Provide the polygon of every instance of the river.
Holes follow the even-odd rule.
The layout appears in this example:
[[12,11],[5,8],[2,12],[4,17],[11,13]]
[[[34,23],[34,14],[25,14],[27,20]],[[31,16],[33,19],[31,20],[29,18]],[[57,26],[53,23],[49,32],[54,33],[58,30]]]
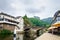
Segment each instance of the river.
[[27,36],[24,34],[18,34],[16,39],[13,40],[34,40],[34,38],[32,37]]

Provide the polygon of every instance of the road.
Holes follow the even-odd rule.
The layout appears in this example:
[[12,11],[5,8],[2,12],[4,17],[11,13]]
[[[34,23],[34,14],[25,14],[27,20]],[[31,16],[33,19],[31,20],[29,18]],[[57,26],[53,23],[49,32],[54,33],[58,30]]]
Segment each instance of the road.
[[55,35],[50,33],[44,33],[44,34],[34,40],[60,40],[60,36]]

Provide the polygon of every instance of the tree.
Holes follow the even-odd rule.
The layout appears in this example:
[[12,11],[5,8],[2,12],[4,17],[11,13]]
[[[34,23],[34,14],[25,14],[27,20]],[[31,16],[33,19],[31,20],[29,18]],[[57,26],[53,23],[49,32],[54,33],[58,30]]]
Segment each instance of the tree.
[[36,18],[29,18],[30,21],[33,25],[34,26],[46,27],[48,27],[49,24],[48,23],[43,21]]
[[23,18],[24,20],[24,24],[26,27],[31,26],[32,26],[32,25],[27,16],[26,14]]

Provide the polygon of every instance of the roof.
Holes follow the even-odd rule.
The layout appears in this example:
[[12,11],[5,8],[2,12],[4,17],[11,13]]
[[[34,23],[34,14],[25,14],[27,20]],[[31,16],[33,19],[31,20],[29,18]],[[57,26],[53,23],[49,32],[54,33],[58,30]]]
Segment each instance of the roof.
[[48,29],[48,30],[58,28],[56,27],[51,27],[49,28]]
[[60,27],[60,23],[58,24],[53,24],[53,26],[58,27]]
[[15,18],[15,17],[2,12],[1,11],[0,15],[5,15],[10,17]]
[[[59,13],[60,14],[60,10],[59,10],[55,13],[52,21],[51,24],[54,23],[54,21],[56,20],[57,17],[60,17]],[[59,15],[59,16],[58,16]]]
[[22,16],[17,16],[16,19],[20,18]]
[[60,12],[60,10],[59,10],[55,13],[54,17],[58,16],[58,15]]

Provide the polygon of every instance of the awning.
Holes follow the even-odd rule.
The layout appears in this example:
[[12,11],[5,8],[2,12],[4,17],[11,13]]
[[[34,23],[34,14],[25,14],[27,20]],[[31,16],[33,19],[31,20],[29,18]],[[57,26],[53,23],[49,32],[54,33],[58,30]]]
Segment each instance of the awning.
[[59,27],[60,27],[60,22],[55,22],[57,23],[52,24],[52,26]]
[[48,29],[48,30],[53,29],[58,27],[51,27],[49,28]]

